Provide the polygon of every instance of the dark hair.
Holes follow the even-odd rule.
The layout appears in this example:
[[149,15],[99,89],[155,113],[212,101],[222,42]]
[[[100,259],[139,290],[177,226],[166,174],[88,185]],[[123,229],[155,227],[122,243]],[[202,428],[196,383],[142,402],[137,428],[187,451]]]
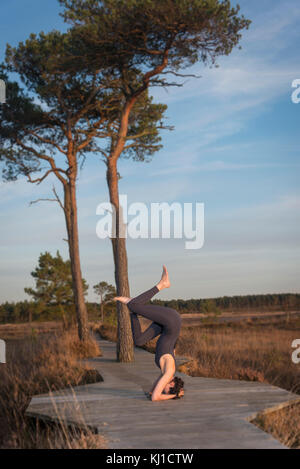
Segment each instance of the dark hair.
[[179,377],[175,376],[172,381],[174,381],[174,386],[169,389],[169,394],[176,394],[177,398],[180,398],[179,395],[181,389],[183,389],[184,385],[184,381]]

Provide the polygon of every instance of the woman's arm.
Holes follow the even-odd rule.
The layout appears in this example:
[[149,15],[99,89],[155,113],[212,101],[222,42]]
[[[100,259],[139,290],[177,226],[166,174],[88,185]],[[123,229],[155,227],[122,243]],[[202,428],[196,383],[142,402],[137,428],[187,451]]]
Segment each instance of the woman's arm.
[[151,391],[150,389],[150,394],[153,392],[159,380],[161,379],[162,375],[162,373],[155,381],[152,386]]
[[162,394],[165,387],[170,381],[174,375],[173,370],[171,371],[165,372],[159,379],[153,391],[151,398],[152,401],[155,401],[168,399],[176,397],[176,395],[169,395],[171,394],[166,395]]
[[[163,394],[161,395],[159,400],[164,400],[173,398],[177,398],[177,395],[175,394]],[[182,388],[179,393],[179,395],[181,398],[184,394],[184,390]]]
[[175,394],[162,394],[158,397],[160,398],[154,399],[152,397],[152,401],[158,401],[172,399],[177,397],[177,395]]

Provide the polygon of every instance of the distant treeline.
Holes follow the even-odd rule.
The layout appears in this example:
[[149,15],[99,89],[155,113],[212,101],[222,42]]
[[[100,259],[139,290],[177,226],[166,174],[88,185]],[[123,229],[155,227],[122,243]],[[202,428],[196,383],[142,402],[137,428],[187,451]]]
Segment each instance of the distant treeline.
[[[45,305],[32,301],[28,301],[13,302],[5,302],[0,305],[0,323],[19,323],[35,321],[46,321],[59,320],[63,319],[67,323],[74,322],[76,319],[75,305]],[[100,316],[100,306],[98,303],[86,302],[89,318],[91,320],[99,320]],[[106,315],[108,319],[112,316],[114,316],[115,305],[107,304],[105,307]]]
[[193,299],[185,300],[181,299],[165,301],[167,300],[153,300],[152,303],[170,307],[175,309],[182,313],[217,313],[232,311],[232,312],[253,310],[257,311],[294,310],[300,309],[300,294],[283,293],[281,294],[271,294],[245,295],[225,296],[216,298],[204,299]]
[[[273,294],[224,296],[210,299],[193,299],[185,300],[181,299],[173,300],[152,300],[152,304],[158,304],[176,309],[181,313],[194,313],[217,314],[223,311],[273,311],[278,310],[287,311],[300,309],[300,294],[283,293],[281,294]],[[32,301],[21,301],[19,302],[5,302],[0,305],[0,323],[17,323],[35,321],[45,321],[63,319],[67,322],[75,320],[75,305],[54,305],[48,306]],[[98,303],[86,302],[90,320],[100,320],[100,306]],[[115,303],[109,303],[105,305],[105,312],[104,316],[108,321],[116,319],[115,307]]]

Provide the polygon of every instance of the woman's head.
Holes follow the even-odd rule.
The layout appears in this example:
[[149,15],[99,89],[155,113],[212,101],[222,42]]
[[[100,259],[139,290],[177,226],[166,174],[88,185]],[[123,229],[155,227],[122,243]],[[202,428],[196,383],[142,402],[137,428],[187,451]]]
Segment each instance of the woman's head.
[[168,390],[167,393],[170,394],[176,394],[178,397],[180,390],[184,388],[184,381],[179,377],[175,376],[170,382],[168,386]]

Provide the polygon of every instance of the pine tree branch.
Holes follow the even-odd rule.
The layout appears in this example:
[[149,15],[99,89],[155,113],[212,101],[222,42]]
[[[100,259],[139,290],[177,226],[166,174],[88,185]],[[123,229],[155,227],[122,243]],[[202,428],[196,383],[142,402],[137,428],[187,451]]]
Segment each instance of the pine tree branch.
[[41,199],[37,199],[33,201],[31,201],[30,200],[29,205],[33,205],[34,204],[42,201],[46,201],[57,202],[57,200],[56,199],[40,198]]

